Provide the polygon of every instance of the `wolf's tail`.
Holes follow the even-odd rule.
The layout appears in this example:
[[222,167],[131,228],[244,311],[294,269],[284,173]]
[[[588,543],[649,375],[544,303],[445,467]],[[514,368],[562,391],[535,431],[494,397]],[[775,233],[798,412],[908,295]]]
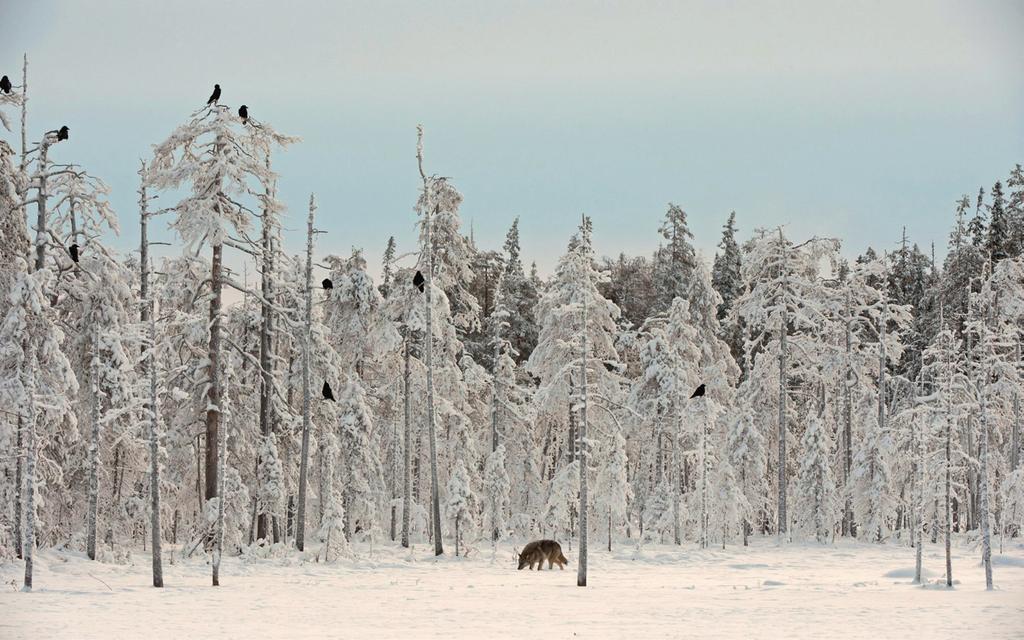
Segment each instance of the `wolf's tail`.
[[560,561],[564,563],[568,563],[568,561],[567,559],[561,551],[559,551],[559,553]]

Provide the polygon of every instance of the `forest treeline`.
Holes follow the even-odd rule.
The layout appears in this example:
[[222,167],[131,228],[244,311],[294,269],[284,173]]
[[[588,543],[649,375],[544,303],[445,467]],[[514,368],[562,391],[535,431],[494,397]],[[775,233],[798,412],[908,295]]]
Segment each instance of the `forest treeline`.
[[[53,145],[74,145],[75,130],[31,123],[27,59],[19,79],[0,92],[5,137],[0,142],[0,559],[24,558],[30,588],[34,548],[58,546],[109,562],[125,562],[141,548],[152,553],[155,585],[162,585],[161,561],[168,554],[210,554],[216,585],[222,553],[258,558],[298,550],[323,562],[380,544],[426,544],[458,555],[511,538],[576,538],[584,585],[587,537],[606,546],[652,542],[744,545],[755,535],[830,542],[841,536],[921,547],[961,533],[980,543],[991,584],[991,538],[1018,535],[1024,520],[1024,473],[1021,469],[1021,334],[1024,305],[1024,173],[1019,164],[992,185],[950,203],[951,229],[943,262],[911,241],[845,253],[839,239],[794,237],[786,227],[741,229],[737,214],[727,215],[713,263],[696,253],[684,208],[669,203],[649,256],[598,257],[586,215],[548,279],[526,260],[514,219],[501,248],[480,248],[460,225],[461,192],[430,165],[421,128],[414,141],[421,187],[413,202],[416,246],[387,245],[376,283],[359,249],[339,256],[316,228],[317,201],[291,212],[278,200],[274,153],[301,141],[276,131],[253,105],[235,110],[215,97],[173,127],[139,166],[138,210],[113,212],[105,183],[83,166],[52,161]],[[306,226],[307,246],[297,255],[283,250],[280,230],[285,219]],[[141,225],[140,250],[120,253],[109,242],[124,224]],[[155,260],[149,238],[154,225],[172,230],[176,248]],[[226,265],[254,263],[258,276],[253,284]],[[241,302],[224,304],[227,290],[236,290]]]

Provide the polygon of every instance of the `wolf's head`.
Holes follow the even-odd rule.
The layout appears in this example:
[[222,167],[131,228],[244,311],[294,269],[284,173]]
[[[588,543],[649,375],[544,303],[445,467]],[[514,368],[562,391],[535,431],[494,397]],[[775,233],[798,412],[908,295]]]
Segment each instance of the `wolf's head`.
[[521,570],[530,564],[528,559],[524,558],[523,554],[521,554],[518,550],[514,550],[515,556],[518,562],[518,569]]

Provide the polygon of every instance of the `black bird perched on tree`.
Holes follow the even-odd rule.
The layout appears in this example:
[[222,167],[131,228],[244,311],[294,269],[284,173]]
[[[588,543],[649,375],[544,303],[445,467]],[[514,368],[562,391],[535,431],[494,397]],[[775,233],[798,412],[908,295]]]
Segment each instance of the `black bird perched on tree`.
[[0,89],[6,94],[11,94],[12,85],[7,75],[4,75],[0,80]]
[[419,290],[422,294],[425,290],[425,280],[421,272],[417,271],[413,279],[413,283]]
[[701,397],[705,396],[706,387],[704,383],[701,383],[696,389],[690,397],[690,399]]
[[79,261],[79,246],[76,244],[71,244],[68,249],[71,258],[73,262],[78,263]]
[[61,127],[58,133],[57,139],[60,141],[68,140],[69,136],[69,129],[66,125]]
[[211,105],[217,103],[221,95],[221,90],[219,84],[215,84],[213,92],[208,100],[207,105]]
[[324,290],[329,290],[333,289],[333,285],[332,281],[328,278],[325,278],[322,282],[322,286]]
[[239,109],[238,112],[239,117],[242,119],[243,123],[247,122],[248,118],[248,111],[246,105],[242,105]]
[[322,392],[323,399],[326,400],[335,401],[332,390],[328,382],[325,381],[323,385]]

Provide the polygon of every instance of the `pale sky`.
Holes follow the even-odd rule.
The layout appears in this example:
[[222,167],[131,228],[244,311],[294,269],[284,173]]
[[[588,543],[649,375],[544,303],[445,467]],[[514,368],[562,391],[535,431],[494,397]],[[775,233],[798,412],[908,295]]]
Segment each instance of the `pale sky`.
[[499,248],[513,217],[520,216],[524,256],[549,273],[584,211],[593,217],[598,253],[650,254],[659,241],[656,230],[670,200],[687,209],[698,247],[711,255],[729,210],[736,210],[742,238],[757,226],[788,225],[794,239],[816,234],[842,237],[847,254],[896,245],[903,225],[922,248],[935,240],[942,255],[956,198],[1002,178],[1024,157],[1024,6],[1021,0],[960,2],[334,2],[50,1],[0,0],[0,71],[19,81],[22,52],[30,55],[30,138],[67,123],[72,138],[53,152],[56,162],[77,161],[110,184],[123,231],[115,246],[132,249],[137,243],[136,169],[152,148],[205,101],[216,81],[222,85],[224,105],[247,104],[252,115],[305,140],[275,159],[281,197],[289,207],[287,248],[301,251],[306,201],[313,190],[320,200],[321,255],[363,246],[375,274],[388,235],[396,235],[400,252],[414,248],[415,125],[425,124],[427,171],[451,177],[466,198],[461,214],[482,248]]

